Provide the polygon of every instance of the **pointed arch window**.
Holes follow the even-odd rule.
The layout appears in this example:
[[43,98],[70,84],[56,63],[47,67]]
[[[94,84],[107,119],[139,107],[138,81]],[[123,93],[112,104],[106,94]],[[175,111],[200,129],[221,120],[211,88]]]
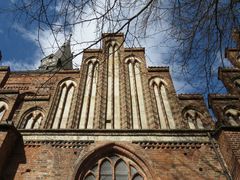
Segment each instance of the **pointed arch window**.
[[129,159],[125,157],[118,155],[114,155],[112,156],[106,157],[99,159],[93,167],[89,169],[85,175],[84,176],[83,180],[147,180],[145,179],[143,174],[139,167],[133,162]]
[[39,129],[41,127],[41,123],[44,117],[43,114],[44,113],[40,110],[36,109],[34,110],[33,110],[24,115],[24,117],[23,117],[21,122],[22,122],[20,126],[20,128],[25,129]]
[[120,129],[121,124],[120,121],[120,64],[119,45],[114,41],[108,44],[107,68],[107,100],[106,115],[105,128],[108,129]]
[[4,116],[4,115],[6,112],[8,108],[7,102],[6,104],[4,101],[0,101],[0,122],[1,122]]
[[54,129],[65,128],[67,127],[67,123],[69,119],[69,116],[71,108],[73,98],[75,91],[76,84],[74,81],[70,80],[67,80],[60,84],[59,88],[60,94],[58,98],[57,107],[55,112],[54,119],[52,127]]
[[239,126],[240,122],[240,111],[234,108],[230,108],[226,110],[224,114],[226,118],[228,124],[232,126]]
[[103,161],[100,166],[100,173],[99,171],[100,175],[100,179],[105,179],[107,180],[110,179],[108,180],[112,179],[113,173],[111,163],[110,161],[106,159],[106,160]]
[[152,90],[154,94],[156,105],[157,107],[158,117],[160,121],[161,130],[162,129],[168,129],[166,128],[174,129],[175,127],[175,123],[173,117],[172,111],[171,109],[167,91],[166,87],[166,83],[163,82],[160,77],[156,77],[150,80],[150,87]]
[[202,113],[199,112],[193,109],[191,109],[187,110],[184,114],[184,118],[187,122],[190,129],[204,129],[203,122],[202,124],[203,117]]
[[128,69],[129,78],[130,86],[131,101],[132,115],[132,125],[133,129],[147,129],[148,127],[146,111],[145,106],[143,88],[142,84],[141,69],[141,61],[134,57],[128,57],[125,62],[127,63]]
[[85,85],[83,96],[83,100],[81,110],[79,126],[80,129],[84,129],[86,128],[91,129],[93,128],[94,120],[94,115],[96,99],[97,92],[98,72],[99,64],[97,60],[95,59],[91,59],[85,63],[87,63],[87,71]]

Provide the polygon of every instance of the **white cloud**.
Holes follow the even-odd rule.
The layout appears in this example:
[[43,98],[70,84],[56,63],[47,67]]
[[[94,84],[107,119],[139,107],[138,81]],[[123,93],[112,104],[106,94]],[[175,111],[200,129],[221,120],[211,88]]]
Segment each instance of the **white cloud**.
[[[52,34],[51,30],[46,30],[38,32],[37,30],[33,31],[29,31],[19,25],[14,25],[15,29],[21,32],[22,37],[30,41],[31,41],[37,45],[41,44],[41,49],[37,50],[33,58],[34,60],[35,67],[38,67],[41,59],[45,56],[50,54],[56,52],[59,47],[64,43],[65,39],[64,34],[58,34],[56,38]],[[168,52],[168,48],[166,44],[164,44],[165,35],[163,32],[153,36],[150,35],[151,31],[147,36],[151,37],[145,39],[140,39],[140,46],[145,47],[146,53],[146,58],[148,65],[155,66],[167,66],[164,63],[164,54]],[[71,44],[72,52],[75,54],[77,54],[94,42],[98,39],[100,35],[96,33],[96,23],[92,22],[87,24],[81,25],[75,25],[75,26],[72,32]],[[191,89],[182,81],[177,80],[173,78],[176,89],[182,91],[182,90]],[[78,68],[81,63],[82,59],[82,53],[73,59],[74,68]],[[26,65],[22,66],[17,64],[12,64],[17,68],[18,67],[22,69],[27,68],[25,69],[33,68],[33,66],[29,67]],[[95,48],[100,46],[99,44],[94,46]],[[39,36],[39,41],[37,40]],[[57,39],[56,42],[55,38]]]
[[27,40],[35,42],[33,41],[37,41],[36,34],[33,32],[29,31],[23,27],[19,24],[14,23],[12,27],[17,30],[17,31],[21,33],[20,35]]
[[19,71],[31,70],[35,69],[40,65],[36,64],[31,64],[31,65],[28,63],[27,63],[24,61],[17,59],[19,60],[14,59],[10,59],[8,60],[4,60],[4,64],[2,65],[7,66],[8,66],[12,69],[11,70],[17,71],[21,70]]
[[[64,43],[65,39],[64,34],[58,34],[55,38],[50,30],[38,31],[37,29],[34,31],[29,31],[19,25],[13,25],[21,33],[22,37],[30,41],[31,41],[37,45],[40,43],[41,47],[35,54],[34,59],[34,64],[40,64],[40,59],[49,54],[56,52],[59,47]],[[166,39],[166,35],[165,31],[155,34],[154,29],[148,29],[146,36],[150,38],[148,38],[139,40],[141,46],[145,47],[146,53],[146,58],[148,65],[159,66],[167,66],[164,62],[166,57],[165,55],[169,50],[167,42],[163,41]],[[77,54],[94,42],[101,36],[99,32],[96,31],[96,21],[89,22],[91,23],[77,24],[75,25],[72,31],[71,46],[73,54]],[[188,89],[191,87],[185,86],[187,84],[182,81],[177,80],[173,78],[176,89]],[[73,60],[74,67],[78,68],[81,63],[82,59],[82,53]],[[168,25],[166,21],[161,24],[161,29],[167,29]],[[95,46],[95,47],[99,47],[99,44]]]
[[[40,61],[43,57],[55,52],[61,47],[66,39],[65,38],[63,34],[58,34],[57,36],[53,36],[52,32],[49,30],[39,31],[37,30],[33,31],[29,31],[21,26],[15,23],[14,28],[20,32],[22,37],[27,40],[28,40],[34,43],[38,46],[40,46],[39,50],[36,53],[35,58],[39,58],[34,60],[35,61]],[[77,54],[94,42],[96,41],[95,29],[95,25],[94,23],[90,23],[87,25],[76,25],[73,30],[71,39],[71,43],[72,53]],[[82,54],[79,55],[75,57],[73,61],[75,67],[79,67],[81,63],[82,58]]]

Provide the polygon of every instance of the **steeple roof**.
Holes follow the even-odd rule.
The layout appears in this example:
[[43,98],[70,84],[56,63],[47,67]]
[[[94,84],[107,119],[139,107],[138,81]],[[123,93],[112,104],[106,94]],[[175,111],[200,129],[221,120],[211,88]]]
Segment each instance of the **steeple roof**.
[[41,65],[39,66],[39,70],[46,70],[61,69],[66,70],[73,69],[72,64],[72,62],[73,56],[71,52],[70,41],[70,37],[56,52],[56,53],[48,55],[49,56],[44,57],[41,61]]

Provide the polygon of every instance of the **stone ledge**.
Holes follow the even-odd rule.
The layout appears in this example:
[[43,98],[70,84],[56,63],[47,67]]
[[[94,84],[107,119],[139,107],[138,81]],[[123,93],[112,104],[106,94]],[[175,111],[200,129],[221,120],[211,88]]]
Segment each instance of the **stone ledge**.
[[145,51],[145,48],[139,47],[135,48],[124,48],[124,51],[127,52],[132,52],[141,51]]
[[63,70],[56,69],[54,70],[35,70],[19,71],[15,71],[11,72],[11,76],[27,75],[32,74],[39,74],[43,76],[48,76],[52,74],[63,74],[68,73],[72,74],[79,73],[80,71],[79,69]]
[[224,67],[219,67],[219,72],[240,72],[240,69],[239,68],[231,67],[226,67],[222,68]]
[[196,130],[195,133],[193,130],[181,131],[153,131],[131,131],[127,130],[123,131],[121,130],[117,131],[95,130],[67,130],[63,131],[63,130],[59,131],[55,130],[56,131],[36,130],[38,131],[30,130],[19,130],[23,137],[24,141],[131,141],[129,142],[136,141],[153,141],[172,142],[176,141],[187,142],[185,141],[192,142],[209,142],[208,133],[214,131],[208,130],[204,130],[200,131]]
[[0,94],[19,94],[19,90],[9,89],[0,89]]
[[98,53],[103,51],[103,49],[84,49],[83,53],[91,53],[98,52]]
[[148,66],[147,68],[148,72],[161,72],[159,71],[164,72],[169,72],[169,67],[167,66]]
[[203,100],[203,96],[200,94],[178,94],[178,98],[181,100]]
[[209,94],[208,97],[208,104],[209,108],[213,108],[213,106],[216,101],[225,101],[225,106],[226,104],[226,102],[231,102],[232,104],[234,100],[235,104],[238,100],[239,102],[239,97],[237,95],[229,94]]
[[27,101],[48,101],[50,99],[50,95],[28,95],[24,97],[24,100]]
[[210,132],[210,133],[215,131],[214,130],[204,129],[18,129],[19,132],[24,133],[41,133],[39,134],[46,133],[57,133],[55,134],[64,133],[62,134],[68,133],[73,134],[77,134],[81,133],[86,134],[90,133],[91,134],[136,134],[147,134],[145,135],[154,134],[186,134],[184,135],[191,134],[206,134]]

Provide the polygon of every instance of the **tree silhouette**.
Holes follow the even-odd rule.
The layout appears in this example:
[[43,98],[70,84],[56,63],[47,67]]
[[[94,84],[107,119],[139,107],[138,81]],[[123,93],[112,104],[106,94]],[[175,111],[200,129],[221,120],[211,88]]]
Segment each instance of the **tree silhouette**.
[[[63,0],[17,0],[13,5],[11,10],[15,15],[16,19],[23,23],[37,27],[39,32],[43,31],[47,29],[51,30],[56,42],[58,41],[57,35],[62,34],[69,36],[76,26],[85,26],[89,24],[94,24],[96,28],[95,32],[96,38],[95,42],[90,42],[89,48],[101,41],[101,35],[104,31],[113,33],[124,32],[127,40],[133,44],[138,44],[141,39],[152,37],[154,38],[157,34],[162,33],[166,35],[162,43],[164,46],[168,46],[169,50],[165,59],[168,63],[176,67],[177,71],[183,74],[184,78],[192,87],[197,89],[202,92],[210,92],[215,90],[216,84],[214,77],[218,64],[224,66],[223,55],[224,48],[233,44],[231,37],[231,33],[234,28],[238,30],[240,19],[240,1],[232,0],[221,1],[217,0],[171,0],[167,1],[161,0]],[[75,52],[76,57],[83,51]],[[196,80],[202,85],[200,87]],[[77,41],[76,43],[86,43]]]

